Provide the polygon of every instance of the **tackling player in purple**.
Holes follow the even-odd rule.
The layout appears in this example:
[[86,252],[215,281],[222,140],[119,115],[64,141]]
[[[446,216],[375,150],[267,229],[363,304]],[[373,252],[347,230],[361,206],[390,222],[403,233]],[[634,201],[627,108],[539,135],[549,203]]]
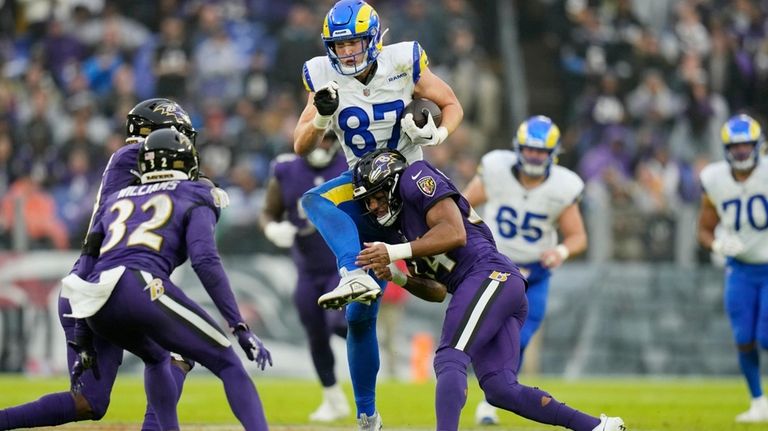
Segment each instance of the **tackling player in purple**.
[[622,419],[603,415],[598,418],[582,413],[556,400],[545,391],[520,384],[516,378],[520,356],[520,331],[527,314],[526,283],[515,264],[497,250],[491,232],[448,178],[425,161],[418,161],[409,165],[398,151],[383,149],[363,157],[354,168],[354,195],[380,224],[384,224],[395,218],[403,235],[409,242],[399,244],[367,243],[357,258],[357,264],[386,279],[393,279],[388,264],[400,259],[411,259],[415,265],[414,274],[442,282],[452,296],[445,315],[441,337],[434,360],[437,379],[435,403],[438,429],[442,431],[457,430],[462,409],[466,401],[468,364],[472,364],[486,398],[491,404],[537,422],[561,426],[578,431],[617,431],[625,429]]
[[[138,155],[141,184],[126,187],[110,195],[104,202],[91,230],[91,235],[104,235],[99,256],[90,275],[84,281],[74,273],[64,279],[62,295],[70,299],[73,317],[84,319],[90,329],[105,339],[139,356],[145,362],[146,394],[162,429],[179,429],[176,407],[178,392],[172,376],[169,350],[198,361],[221,379],[232,410],[246,430],[268,430],[260,400],[253,383],[227,337],[211,317],[170,280],[171,272],[189,258],[198,277],[250,360],[254,360],[261,369],[272,363],[271,355],[243,321],[216,249],[214,232],[219,213],[210,187],[197,181],[199,165],[196,149],[185,135],[173,129],[163,129],[151,133],[141,144]],[[76,329],[76,339],[85,352],[89,349],[88,332],[80,320]]]
[[346,397],[338,384],[334,370],[335,360],[330,341],[332,333],[345,338],[347,329],[343,310],[325,310],[317,306],[318,298],[336,287],[339,281],[335,257],[302,209],[299,201],[304,192],[337,176],[348,169],[344,156],[338,152],[334,134],[327,134],[325,138],[314,150],[304,157],[288,154],[278,156],[273,165],[273,174],[267,185],[265,204],[259,220],[266,237],[278,247],[291,248],[291,256],[297,268],[298,279],[293,298],[300,320],[308,338],[310,351],[315,370],[323,387],[323,402],[309,417],[311,421],[328,422],[349,416],[350,410]]
[[[77,392],[71,391],[49,394],[35,401],[22,405],[0,410],[0,430],[57,425],[84,420],[99,420],[105,415],[109,405],[111,392],[123,354],[123,349],[95,336],[93,343],[99,358],[101,379],[96,379],[92,372],[86,372],[81,377],[81,386]],[[126,129],[126,144],[112,155],[103,174],[90,225],[105,197],[137,181],[136,167],[139,143],[154,130],[173,127],[182,132],[194,142],[197,133],[183,108],[169,99],[155,98],[140,102],[127,114]],[[100,249],[100,238],[88,236],[84,242],[83,253],[74,265],[72,272],[83,278],[88,276],[96,259],[94,251]],[[69,301],[65,298],[60,297],[58,307],[59,318],[68,341],[74,340],[75,319],[63,317],[71,312]],[[186,374],[194,363],[179,357],[174,362],[174,378],[180,393]],[[159,429],[152,411],[148,406],[141,430],[151,431]],[[67,358],[70,371],[74,367],[79,347],[71,343],[67,343]],[[219,190],[217,199],[226,201],[226,196]]]

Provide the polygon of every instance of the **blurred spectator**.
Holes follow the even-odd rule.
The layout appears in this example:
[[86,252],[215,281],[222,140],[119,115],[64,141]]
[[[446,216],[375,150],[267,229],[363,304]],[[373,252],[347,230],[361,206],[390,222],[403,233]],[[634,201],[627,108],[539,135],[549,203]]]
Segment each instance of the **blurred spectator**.
[[215,30],[211,36],[203,40],[194,52],[195,64],[198,72],[194,90],[196,97],[204,101],[212,101],[226,104],[233,103],[241,93],[243,76],[247,61],[236,48],[226,29],[222,26]]
[[77,146],[63,154],[61,159],[66,161],[66,169],[51,190],[52,196],[55,200],[58,211],[58,216],[64,224],[68,227],[69,235],[72,241],[71,247],[77,247],[86,234],[96,192],[99,182],[98,171],[91,166],[91,156],[85,147]]
[[118,29],[114,24],[104,27],[102,37],[98,45],[95,53],[84,61],[82,70],[91,90],[99,96],[106,96],[111,89],[114,73],[124,64],[125,60],[120,50]]
[[270,85],[282,87],[295,91],[303,97],[305,92],[301,89],[301,69],[304,61],[319,55],[325,55],[317,27],[317,20],[308,6],[298,3],[291,6],[285,27],[281,31],[277,39],[278,46],[274,64],[270,76]]
[[66,79],[67,74],[72,73],[70,69],[73,67],[86,56],[86,48],[80,41],[65,31],[63,23],[59,20],[51,20],[48,24],[47,33],[43,41],[45,56],[46,66],[59,86],[63,86]]
[[6,131],[1,133],[0,134],[0,196],[5,195],[8,190],[13,178],[13,144],[12,139],[9,133]]
[[[54,200],[41,186],[42,173],[31,169],[24,169],[21,175],[10,187],[8,192],[0,200],[0,232],[9,237],[18,223],[23,223],[24,231],[31,241],[31,248],[55,248],[61,250],[69,248],[68,235],[66,227],[58,217]],[[17,210],[22,216],[22,220],[17,219]]]
[[724,100],[721,96],[710,91],[706,81],[706,73],[700,69],[698,76],[688,83],[685,89],[684,105],[682,113],[676,121],[670,136],[670,147],[673,157],[692,163],[695,159],[702,158],[710,160],[716,160],[722,157],[722,146],[719,140],[719,129],[728,117],[728,108]]
[[476,126],[485,136],[496,136],[500,125],[502,112],[498,108],[501,104],[501,84],[498,79],[489,69],[486,54],[481,46],[477,46],[474,34],[466,23],[458,23],[451,31],[448,38],[450,42],[450,50],[447,56],[444,69],[436,69],[436,73],[445,77],[450,83],[457,97],[461,101],[464,112],[464,121]]
[[188,79],[191,72],[192,58],[192,50],[185,36],[185,22],[178,17],[173,16],[162,19],[160,38],[155,48],[153,65],[154,73],[157,79],[156,92],[158,97],[164,97],[176,100],[186,100],[186,95]]

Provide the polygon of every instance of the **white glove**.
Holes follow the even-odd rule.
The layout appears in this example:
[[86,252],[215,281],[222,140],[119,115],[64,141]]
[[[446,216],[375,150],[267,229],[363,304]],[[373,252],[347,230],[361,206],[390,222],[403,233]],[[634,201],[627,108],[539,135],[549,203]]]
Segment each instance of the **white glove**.
[[711,245],[712,251],[723,256],[732,257],[741,253],[744,249],[744,245],[737,236],[729,234],[714,240]]
[[230,199],[228,193],[224,189],[217,187],[211,188],[211,193],[213,197],[215,205],[220,208],[223,209],[227,208],[230,204]]
[[264,233],[267,238],[278,247],[284,248],[288,248],[292,246],[297,232],[297,227],[287,220],[280,222],[269,222],[264,229]]
[[430,146],[436,146],[443,142],[448,137],[448,130],[444,127],[437,127],[430,112],[427,115],[427,123],[420,129],[414,122],[412,113],[407,113],[401,121],[401,129],[411,140],[415,145]]

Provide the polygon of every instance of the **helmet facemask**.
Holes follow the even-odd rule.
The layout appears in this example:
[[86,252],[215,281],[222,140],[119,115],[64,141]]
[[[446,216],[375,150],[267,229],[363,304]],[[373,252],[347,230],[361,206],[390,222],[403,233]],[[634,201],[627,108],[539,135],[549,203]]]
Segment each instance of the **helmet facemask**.
[[329,131],[318,146],[305,156],[307,163],[312,167],[316,169],[322,169],[328,166],[333,160],[338,150],[338,146],[336,143],[336,135],[332,132]]
[[[387,227],[393,225],[401,212],[403,205],[399,192],[399,182],[402,174],[408,166],[405,157],[395,150],[381,149],[368,154],[358,161],[354,168],[353,175],[353,199],[363,204],[368,213],[379,225]],[[375,206],[370,205],[375,202]]]
[[729,119],[721,128],[721,140],[724,146],[725,158],[734,171],[748,171],[752,169],[757,165],[764,139],[760,125],[751,117],[745,114],[739,114]]
[[[734,143],[725,146],[725,157],[730,166],[736,171],[748,171],[755,167],[759,158],[760,146],[760,141],[751,141],[753,142]],[[750,151],[739,151],[737,147],[746,144],[752,147]]]
[[[375,219],[378,224],[385,227],[391,226],[397,219],[402,209],[402,202],[397,191],[399,184],[400,174],[396,174],[393,178],[389,178],[376,190],[367,192],[365,197],[358,198],[364,202],[368,215]],[[379,214],[378,210],[383,204],[387,206],[386,212]],[[371,208],[371,200],[378,202],[376,208]],[[378,198],[376,196],[381,194],[382,191],[384,194]]]
[[[558,127],[547,117],[539,115],[529,118],[520,125],[516,133],[513,145],[517,158],[516,164],[523,173],[532,177],[540,177],[548,175],[551,166],[555,164],[560,146],[560,132]],[[532,149],[537,150],[542,153],[547,153],[547,157],[527,158],[524,154],[524,149]]]
[[[551,166],[555,163],[556,155],[556,150],[549,150],[536,147],[516,145],[515,150],[518,159],[518,163],[522,172],[531,177],[539,177],[547,175]],[[540,150],[547,153],[546,158],[538,159],[527,158],[523,153],[525,148],[530,148]]]

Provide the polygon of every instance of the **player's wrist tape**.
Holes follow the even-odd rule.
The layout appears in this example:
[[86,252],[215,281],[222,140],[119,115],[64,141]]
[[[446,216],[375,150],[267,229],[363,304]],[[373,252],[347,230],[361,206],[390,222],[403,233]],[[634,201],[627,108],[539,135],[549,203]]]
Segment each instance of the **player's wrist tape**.
[[561,261],[565,261],[570,255],[570,253],[567,247],[563,244],[560,244],[555,247],[555,251],[557,252],[561,259]]
[[408,259],[412,257],[412,251],[410,242],[393,245],[389,244],[385,244],[389,257],[390,262],[394,262],[398,260],[403,260]]
[[392,276],[391,281],[399,286],[404,287],[407,282],[407,275],[397,267],[397,266],[394,262],[387,265],[391,272]]
[[437,128],[437,132],[436,143],[440,144],[446,140],[449,134],[448,130],[445,126],[441,126]]
[[332,115],[324,116],[317,113],[313,119],[312,124],[314,128],[321,130],[326,130],[330,124],[332,120],[333,116]]

